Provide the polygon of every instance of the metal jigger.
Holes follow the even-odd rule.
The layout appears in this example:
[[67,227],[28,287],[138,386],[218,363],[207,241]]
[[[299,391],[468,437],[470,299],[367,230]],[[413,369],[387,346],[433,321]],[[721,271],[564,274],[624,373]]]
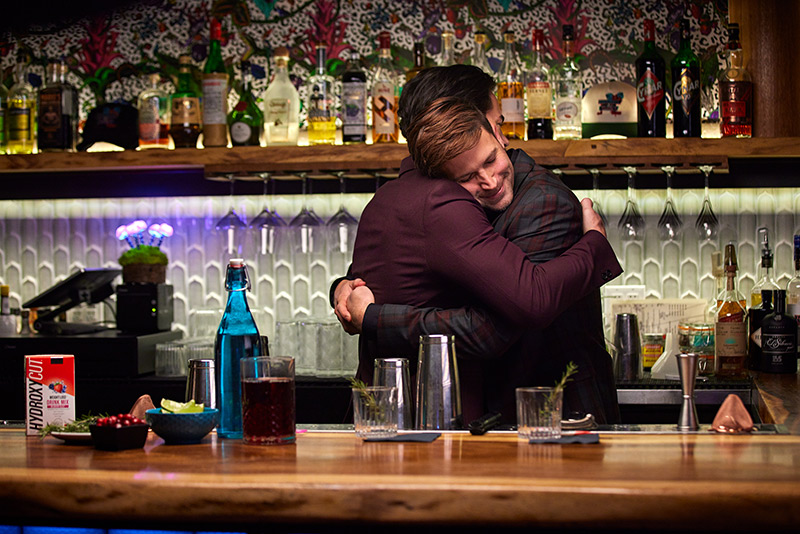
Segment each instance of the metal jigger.
[[695,402],[694,393],[697,370],[698,355],[693,353],[682,353],[676,355],[680,380],[682,388],[682,403],[679,421],[677,427],[678,431],[694,431],[699,428],[698,419]]

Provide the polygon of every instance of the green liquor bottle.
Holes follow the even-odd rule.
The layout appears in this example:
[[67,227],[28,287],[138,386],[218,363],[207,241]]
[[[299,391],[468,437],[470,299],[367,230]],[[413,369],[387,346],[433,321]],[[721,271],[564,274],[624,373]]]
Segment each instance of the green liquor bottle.
[[175,148],[196,148],[199,135],[203,128],[199,94],[192,88],[191,57],[186,54],[179,57],[180,67],[178,78],[178,88],[170,97],[170,133]]
[[211,23],[209,53],[204,67],[203,76],[203,147],[210,147],[227,146],[228,141],[227,134],[227,119],[228,73],[221,52],[221,25],[218,20],[212,19]]
[[683,137],[701,137],[701,114],[700,101],[701,92],[700,63],[698,57],[692,52],[691,45],[690,26],[687,18],[680,21],[681,34],[679,50],[671,63],[671,68],[673,88],[673,134],[674,138]]
[[233,146],[260,146],[260,139],[264,124],[263,114],[252,92],[252,80],[251,65],[249,61],[242,61],[240,65],[242,78],[242,85],[239,101],[228,116],[228,123],[230,130],[231,142]]

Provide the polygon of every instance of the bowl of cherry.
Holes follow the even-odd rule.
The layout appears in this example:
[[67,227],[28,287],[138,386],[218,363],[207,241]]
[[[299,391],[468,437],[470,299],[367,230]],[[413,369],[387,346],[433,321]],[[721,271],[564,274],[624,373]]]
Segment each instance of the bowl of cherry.
[[118,414],[120,415],[99,418],[95,424],[90,425],[90,431],[95,448],[102,450],[116,451],[143,447],[148,435],[149,426],[145,421],[130,414]]

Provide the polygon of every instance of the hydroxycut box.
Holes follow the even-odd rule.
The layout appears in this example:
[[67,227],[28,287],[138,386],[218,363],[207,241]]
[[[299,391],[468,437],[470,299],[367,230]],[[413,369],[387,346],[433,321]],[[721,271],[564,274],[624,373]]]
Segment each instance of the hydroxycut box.
[[26,435],[37,435],[42,428],[49,424],[56,424],[63,425],[75,420],[75,382],[74,355],[25,355]]

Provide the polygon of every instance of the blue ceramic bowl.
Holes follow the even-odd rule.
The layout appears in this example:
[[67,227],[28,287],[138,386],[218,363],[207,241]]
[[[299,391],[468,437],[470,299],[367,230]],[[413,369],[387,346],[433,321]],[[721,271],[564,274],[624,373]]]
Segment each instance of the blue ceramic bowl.
[[151,409],[146,411],[145,418],[154,433],[164,439],[167,444],[180,444],[199,443],[218,423],[220,410],[206,407],[203,412],[177,414],[162,412],[160,408]]

